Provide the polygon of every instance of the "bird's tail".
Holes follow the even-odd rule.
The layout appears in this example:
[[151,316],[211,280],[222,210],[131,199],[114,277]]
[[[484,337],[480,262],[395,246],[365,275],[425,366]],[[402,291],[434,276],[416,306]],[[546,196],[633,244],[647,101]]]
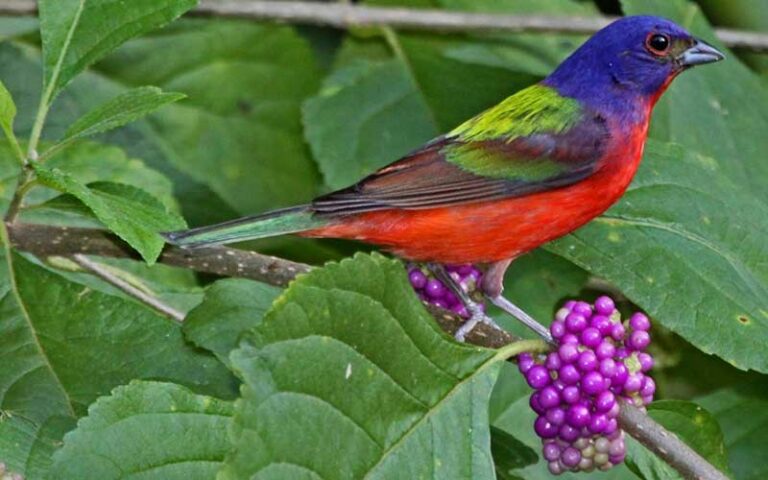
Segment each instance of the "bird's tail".
[[258,215],[251,216],[212,225],[182,231],[166,232],[162,234],[168,243],[183,247],[191,248],[230,243],[300,232],[320,227],[328,223],[327,220],[315,218],[308,205],[303,205],[273,211]]

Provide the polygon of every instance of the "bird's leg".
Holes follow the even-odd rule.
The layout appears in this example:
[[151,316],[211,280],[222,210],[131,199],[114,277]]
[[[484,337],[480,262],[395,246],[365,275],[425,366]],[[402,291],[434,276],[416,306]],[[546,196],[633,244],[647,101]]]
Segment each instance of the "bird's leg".
[[502,296],[504,275],[512,260],[511,259],[493,263],[488,269],[483,277],[481,288],[486,297],[495,305],[519,321],[549,343],[553,343],[553,339],[548,329],[534,319],[521,309],[504,297]]
[[440,264],[431,263],[426,266],[435,276],[457,296],[470,314],[470,318],[466,320],[454,335],[457,340],[463,342],[467,334],[473,330],[479,323],[484,323],[497,329],[502,330],[494,321],[485,314],[483,309],[480,304],[471,299],[469,295],[453,277],[445,270],[444,266]]

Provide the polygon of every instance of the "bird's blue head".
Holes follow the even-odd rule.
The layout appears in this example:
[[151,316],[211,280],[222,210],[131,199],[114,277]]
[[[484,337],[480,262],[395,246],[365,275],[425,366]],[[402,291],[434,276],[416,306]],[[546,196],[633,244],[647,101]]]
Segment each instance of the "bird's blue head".
[[682,27],[666,19],[650,16],[630,16],[615,21],[595,34],[568,58],[543,82],[555,88],[563,95],[575,98],[591,105],[617,109],[636,108],[638,100],[651,107],[673,79],[682,71],[694,66],[723,60],[724,55],[712,46],[694,37]]

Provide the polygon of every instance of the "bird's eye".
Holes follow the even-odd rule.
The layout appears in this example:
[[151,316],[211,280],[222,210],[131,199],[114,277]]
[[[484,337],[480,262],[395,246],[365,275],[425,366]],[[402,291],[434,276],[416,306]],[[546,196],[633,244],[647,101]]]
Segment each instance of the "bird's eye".
[[668,35],[656,33],[652,33],[647,37],[646,42],[646,46],[653,54],[658,55],[662,55],[666,54],[670,46],[670,39]]

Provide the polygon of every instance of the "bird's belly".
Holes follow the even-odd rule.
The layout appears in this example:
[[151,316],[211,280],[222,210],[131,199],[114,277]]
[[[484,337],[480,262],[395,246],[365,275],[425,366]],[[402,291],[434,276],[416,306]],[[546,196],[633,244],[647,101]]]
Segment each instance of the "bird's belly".
[[623,161],[608,160],[603,168],[583,181],[566,187],[510,199],[421,210],[386,210],[359,214],[315,231],[306,232],[305,236],[355,239],[381,246],[401,257],[417,261],[430,261],[453,264],[493,262],[516,257],[547,242],[572,232],[603,212],[619,199],[628,186],[638,166],[642,151],[642,142],[624,151]]

